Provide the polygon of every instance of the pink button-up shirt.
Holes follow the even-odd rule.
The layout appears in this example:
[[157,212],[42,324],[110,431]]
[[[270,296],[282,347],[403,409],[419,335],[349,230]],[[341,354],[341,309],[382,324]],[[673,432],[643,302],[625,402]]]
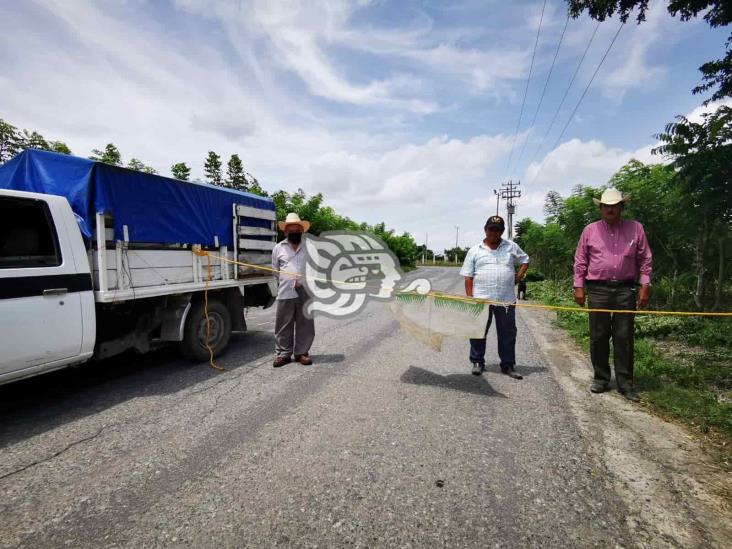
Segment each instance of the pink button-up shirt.
[[584,228],[576,249],[574,267],[574,287],[583,287],[585,280],[638,280],[640,284],[650,284],[652,269],[652,254],[642,225],[637,221],[621,219],[613,228],[603,220],[589,224]]

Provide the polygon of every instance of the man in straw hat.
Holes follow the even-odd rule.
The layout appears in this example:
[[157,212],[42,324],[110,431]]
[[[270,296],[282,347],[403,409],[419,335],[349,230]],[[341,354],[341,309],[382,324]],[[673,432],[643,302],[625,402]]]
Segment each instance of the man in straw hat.
[[296,361],[303,365],[312,365],[312,360],[308,354],[314,338],[314,320],[304,314],[305,307],[308,297],[302,281],[305,275],[306,261],[306,248],[301,242],[303,233],[308,231],[311,223],[301,220],[297,213],[288,213],[285,220],[278,223],[279,229],[284,232],[286,238],[275,246],[272,253],[272,265],[279,283],[276,312],[275,329],[275,347],[276,355],[273,366],[280,367],[292,361],[293,352]]
[[[574,267],[574,299],[581,307],[587,296],[590,309],[631,310],[646,307],[649,301],[652,266],[652,256],[643,227],[639,222],[620,218],[627,200],[617,189],[611,188],[604,191],[600,199],[592,198],[599,207],[602,219],[585,226],[576,249]],[[609,362],[609,343],[611,337],[613,342],[615,375],[618,391],[631,401],[638,401],[639,397],[635,390],[633,378],[634,344],[634,313],[590,312],[589,317],[590,341],[590,354],[595,376],[590,389],[594,394],[607,391],[611,377]]]

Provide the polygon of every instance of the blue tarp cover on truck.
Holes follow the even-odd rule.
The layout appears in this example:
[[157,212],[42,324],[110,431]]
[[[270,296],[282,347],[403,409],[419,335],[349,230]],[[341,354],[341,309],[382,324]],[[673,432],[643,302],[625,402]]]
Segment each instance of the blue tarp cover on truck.
[[[205,184],[192,183],[136,171],[82,158],[45,151],[28,149],[0,166],[0,188],[65,196],[70,203],[84,235],[90,238],[95,225],[95,213],[109,213],[114,220],[114,239],[123,240],[123,225],[127,225],[130,242],[165,243],[186,243],[212,246],[216,235],[220,245],[233,246],[232,224],[233,203],[273,211],[276,207],[271,199],[247,193]],[[252,226],[269,227],[269,221],[250,218],[244,224]]]

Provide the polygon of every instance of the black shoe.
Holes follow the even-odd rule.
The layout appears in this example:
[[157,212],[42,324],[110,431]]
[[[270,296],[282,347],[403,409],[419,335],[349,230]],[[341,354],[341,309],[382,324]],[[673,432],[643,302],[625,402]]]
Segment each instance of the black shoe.
[[503,374],[508,376],[514,379],[520,380],[523,379],[523,376],[516,372],[513,366],[509,366],[511,367],[502,367],[501,369]]
[[608,384],[606,383],[597,381],[593,381],[593,382],[590,388],[590,391],[597,394],[605,392],[608,388]]
[[618,392],[622,395],[627,399],[633,402],[638,402],[641,400],[640,396],[634,389],[630,388],[631,389],[618,389]]
[[484,364],[478,363],[472,363],[472,369],[471,373],[477,376],[481,375],[485,368]]

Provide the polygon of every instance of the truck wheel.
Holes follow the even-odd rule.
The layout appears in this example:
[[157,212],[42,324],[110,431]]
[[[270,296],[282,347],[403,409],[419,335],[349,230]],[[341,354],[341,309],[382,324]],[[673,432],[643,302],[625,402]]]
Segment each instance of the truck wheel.
[[[184,329],[184,338],[180,345],[180,352],[187,358],[197,361],[205,361],[209,359],[209,353],[206,343],[207,329],[203,301],[194,304],[188,315]],[[208,308],[208,315],[210,324],[209,345],[213,351],[214,356],[218,356],[227,346],[231,335],[231,318],[227,307],[219,301],[209,299]]]

